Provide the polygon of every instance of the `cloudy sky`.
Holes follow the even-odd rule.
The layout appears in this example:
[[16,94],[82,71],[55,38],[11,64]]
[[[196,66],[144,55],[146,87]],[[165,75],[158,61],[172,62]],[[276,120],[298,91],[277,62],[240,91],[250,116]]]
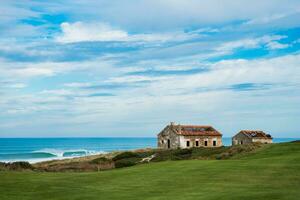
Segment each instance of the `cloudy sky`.
[[300,0],[213,0],[207,1],[189,0],[49,0],[0,0],[0,137],[38,137],[97,136],[104,137],[129,136],[154,137],[170,120],[183,124],[210,124],[229,137],[241,129],[262,129],[276,137],[300,137]]

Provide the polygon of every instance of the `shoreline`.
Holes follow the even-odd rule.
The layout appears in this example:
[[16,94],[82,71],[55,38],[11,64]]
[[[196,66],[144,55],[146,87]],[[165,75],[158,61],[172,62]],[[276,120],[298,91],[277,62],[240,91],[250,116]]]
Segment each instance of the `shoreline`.
[[296,140],[291,142],[272,144],[253,143],[241,145],[236,145],[228,147],[225,146],[209,148],[205,147],[197,147],[185,149],[155,149],[151,148],[139,149],[128,151],[116,151],[104,154],[100,154],[67,159],[46,161],[31,164],[27,162],[4,163],[0,163],[0,171],[22,171],[55,172],[77,172],[100,171],[126,167],[147,163],[166,161],[185,160],[224,160],[242,158],[246,156],[273,146],[278,146],[285,145],[289,143],[299,143],[300,141]]
[[111,158],[116,155],[121,153],[128,152],[136,152],[155,151],[159,149],[155,148],[144,148],[142,149],[123,150],[119,150],[108,152],[100,152],[95,154],[89,155],[78,156],[70,157],[61,157],[49,158],[49,160],[40,160],[40,159],[35,162],[31,162],[28,160],[18,160],[4,161],[0,161],[0,163],[4,163],[9,164],[17,162],[27,162],[33,165],[46,164],[56,162],[54,163],[59,163],[59,162],[63,163],[72,162],[79,162],[92,160],[100,157],[104,157]]
[[[17,158],[17,157],[18,153],[13,154],[2,154],[2,159],[1,158],[1,152],[0,155],[0,162],[4,163],[23,162],[29,162],[30,164],[34,164],[44,162],[58,161],[62,160],[79,159],[92,156],[97,156],[105,154],[109,154],[115,152],[131,151],[135,151],[148,148],[155,149],[156,147],[154,143],[143,148],[134,148],[135,145],[128,149],[123,149],[116,145],[114,150],[114,144],[111,145],[111,149],[109,151],[105,151],[105,147],[102,151],[98,146],[98,149],[91,149],[87,150],[86,147],[76,148],[76,146],[72,147],[69,149],[59,149],[59,147],[54,147],[53,149],[47,148],[39,150],[35,150],[31,152],[19,153],[20,157],[21,158]],[[274,138],[274,143],[279,143],[292,141],[300,139],[298,138]],[[232,146],[229,144],[230,138],[223,138],[223,142],[224,146],[228,147]],[[124,138],[116,138],[114,139],[119,140],[120,144],[122,143]],[[25,154],[31,155],[24,159]],[[157,140],[155,138],[151,138],[152,142],[153,141]],[[16,158],[8,158],[12,155]],[[3,158],[3,155],[6,157],[7,158]],[[37,155],[39,154],[45,154],[43,155]],[[42,156],[40,157],[34,157],[36,156]],[[73,154],[75,156],[72,156],[72,152]],[[31,156],[33,158],[29,158]],[[47,139],[44,140],[47,141]],[[135,138],[130,138],[133,139]],[[31,139],[26,139],[29,140]]]

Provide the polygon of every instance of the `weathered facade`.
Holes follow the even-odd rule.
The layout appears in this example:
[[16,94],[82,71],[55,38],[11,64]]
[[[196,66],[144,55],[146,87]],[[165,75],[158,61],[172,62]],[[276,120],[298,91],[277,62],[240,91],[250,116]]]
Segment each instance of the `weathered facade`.
[[238,133],[232,138],[232,145],[245,144],[253,143],[257,142],[259,143],[263,143],[267,144],[268,143],[272,143],[272,139],[271,135],[267,134],[262,131],[252,130],[243,130]]
[[222,134],[216,130],[211,126],[188,125],[183,125],[171,123],[171,124],[166,126],[158,135],[157,138],[158,148],[167,149],[185,148],[198,147],[218,147],[222,146]]

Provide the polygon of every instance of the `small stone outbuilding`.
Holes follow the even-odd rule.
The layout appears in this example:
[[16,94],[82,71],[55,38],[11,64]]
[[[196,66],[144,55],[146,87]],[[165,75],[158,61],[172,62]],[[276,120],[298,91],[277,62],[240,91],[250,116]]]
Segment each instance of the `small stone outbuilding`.
[[272,139],[271,135],[264,133],[266,132],[255,130],[242,130],[233,137],[232,138],[232,145],[245,144],[253,143],[257,142],[259,143],[263,143],[267,144],[268,143],[272,143]]
[[169,126],[168,124],[158,135],[157,138],[158,148],[165,149],[189,148],[194,147],[218,147],[222,146],[222,134],[215,129],[211,126],[193,125],[184,125],[176,124],[171,122]]

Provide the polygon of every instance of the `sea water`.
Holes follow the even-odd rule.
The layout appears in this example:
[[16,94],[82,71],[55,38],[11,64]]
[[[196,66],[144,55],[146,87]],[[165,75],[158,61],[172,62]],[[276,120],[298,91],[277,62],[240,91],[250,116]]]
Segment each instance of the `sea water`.
[[[129,150],[147,148],[155,148],[157,144],[156,138],[0,138],[0,162],[28,161],[32,163],[49,160],[70,158],[79,157],[104,153],[115,151],[125,150]],[[274,138],[272,142],[286,142],[296,140],[298,140],[294,138]],[[226,136],[223,140],[223,144],[227,146],[231,145],[231,138],[226,138]]]

